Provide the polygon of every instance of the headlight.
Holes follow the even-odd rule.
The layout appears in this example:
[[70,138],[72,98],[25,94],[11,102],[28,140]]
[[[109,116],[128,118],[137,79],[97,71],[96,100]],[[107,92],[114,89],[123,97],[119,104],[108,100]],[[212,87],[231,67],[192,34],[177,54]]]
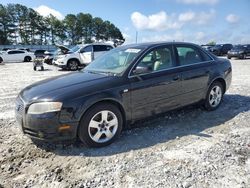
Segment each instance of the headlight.
[[28,110],[28,114],[41,114],[45,113],[52,112],[60,111],[62,106],[62,103],[60,102],[43,102],[39,103],[35,103],[30,106]]

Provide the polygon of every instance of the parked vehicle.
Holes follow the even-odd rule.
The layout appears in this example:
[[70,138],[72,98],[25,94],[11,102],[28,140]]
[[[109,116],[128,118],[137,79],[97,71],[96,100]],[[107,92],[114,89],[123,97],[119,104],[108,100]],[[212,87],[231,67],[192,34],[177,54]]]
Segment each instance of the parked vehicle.
[[59,67],[64,69],[77,70],[81,67],[83,66],[83,67],[87,65],[91,62],[97,57],[106,52],[114,48],[113,47],[112,45],[106,44],[94,43],[96,44],[92,44],[78,45],[71,49],[66,48],[68,47],[62,46],[57,46],[62,50],[63,54],[56,56],[53,61],[55,65]]
[[33,139],[52,141],[75,139],[78,136],[82,142],[91,147],[98,147],[105,146],[113,142],[117,138],[121,131],[129,126],[131,122],[191,104],[200,102],[208,110],[214,110],[218,108],[221,103],[224,94],[229,87],[231,82],[232,72],[230,61],[226,59],[221,59],[202,49],[200,46],[188,43],[163,42],[165,43],[147,43],[122,46],[110,51],[94,61],[81,71],[53,78],[36,83],[22,90],[16,100],[16,117],[23,132]]
[[213,45],[201,45],[202,48],[208,51],[213,47],[215,46]]
[[234,47],[233,46],[232,44],[218,44],[213,47],[211,47],[209,51],[218,56],[222,56],[227,54],[229,50],[230,50]]
[[250,55],[250,45],[237,45],[233,47],[233,50],[232,48],[229,52],[228,50],[227,58],[230,59],[233,57],[236,57],[240,59],[244,59],[248,56]]
[[7,50],[6,52],[2,51],[0,55],[0,61],[5,62],[29,62],[33,60],[35,56],[34,55],[33,53],[22,50]]
[[44,59],[46,50],[36,50],[34,53],[35,56],[38,57],[43,57]]

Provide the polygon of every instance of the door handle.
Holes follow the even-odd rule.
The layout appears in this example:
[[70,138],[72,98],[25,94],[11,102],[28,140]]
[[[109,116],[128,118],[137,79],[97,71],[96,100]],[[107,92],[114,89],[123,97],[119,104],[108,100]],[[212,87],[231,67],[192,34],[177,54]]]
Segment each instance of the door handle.
[[178,75],[173,77],[173,81],[176,81],[180,79],[180,76]]

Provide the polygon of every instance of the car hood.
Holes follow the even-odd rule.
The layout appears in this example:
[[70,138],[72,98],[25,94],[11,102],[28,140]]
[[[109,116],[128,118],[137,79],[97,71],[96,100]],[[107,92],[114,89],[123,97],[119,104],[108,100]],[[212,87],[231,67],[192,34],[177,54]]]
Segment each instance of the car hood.
[[70,49],[65,46],[61,45],[57,45],[55,46],[64,51],[70,51]]
[[[101,84],[109,79],[113,78],[110,76],[79,71],[79,72],[59,76],[44,80],[33,84],[23,89],[19,94],[23,100],[27,103],[32,103],[33,101],[46,100],[52,100],[61,96],[71,92],[71,93],[75,91],[79,91],[79,89],[83,90],[87,88],[88,86],[92,86],[97,84]],[[86,94],[88,92],[86,89]]]

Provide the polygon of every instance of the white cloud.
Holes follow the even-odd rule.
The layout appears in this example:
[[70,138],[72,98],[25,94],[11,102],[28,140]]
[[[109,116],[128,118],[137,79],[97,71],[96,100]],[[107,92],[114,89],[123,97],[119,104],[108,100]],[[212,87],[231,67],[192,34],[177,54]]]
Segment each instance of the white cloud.
[[217,3],[218,3],[219,0],[177,0],[178,2],[186,4],[206,4],[213,5]]
[[192,11],[185,12],[180,14],[178,18],[179,21],[182,22],[192,22],[199,25],[203,25],[207,24],[214,18],[216,13],[215,10],[211,10],[208,12],[200,12],[196,13]]
[[159,31],[163,31],[169,29],[178,29],[182,27],[182,23],[179,23],[175,21],[174,22],[172,17],[167,15],[166,12],[162,11],[148,16],[146,16],[139,12],[135,12],[131,14],[131,19],[133,23],[134,26],[139,30],[148,30]]
[[190,11],[183,13],[179,15],[179,21],[184,22],[188,22],[194,20],[196,14],[194,12]]
[[56,10],[44,5],[40,5],[39,7],[33,9],[35,10],[41,15],[47,17],[45,16],[49,16],[51,14],[60,20],[62,20],[64,17],[60,12]]
[[153,42],[158,41],[184,41],[185,37],[180,31],[176,31],[175,33],[171,34],[157,35],[153,35],[149,37],[144,37],[142,38],[142,42],[151,42],[155,41]]
[[230,23],[237,23],[239,20],[239,16],[238,16],[234,14],[230,14],[226,16],[226,21]]
[[198,41],[200,41],[204,39],[205,37],[205,33],[203,32],[200,32],[196,33],[196,35],[195,39]]

